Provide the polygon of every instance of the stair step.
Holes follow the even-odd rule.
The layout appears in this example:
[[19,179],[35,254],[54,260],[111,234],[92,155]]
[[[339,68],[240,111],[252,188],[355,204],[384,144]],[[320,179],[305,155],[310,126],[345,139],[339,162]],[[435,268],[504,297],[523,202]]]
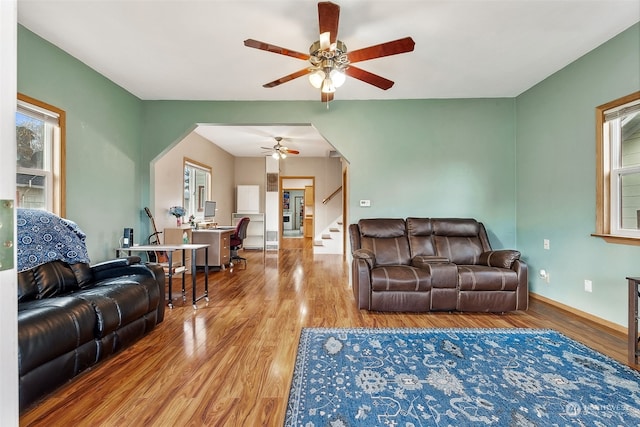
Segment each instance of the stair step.
[[340,232],[340,229],[336,227],[332,227],[328,230],[331,232]]
[[322,234],[322,239],[323,239],[327,240],[332,239],[331,235],[329,234]]
[[324,242],[323,244],[322,240],[314,240],[314,246],[324,246]]

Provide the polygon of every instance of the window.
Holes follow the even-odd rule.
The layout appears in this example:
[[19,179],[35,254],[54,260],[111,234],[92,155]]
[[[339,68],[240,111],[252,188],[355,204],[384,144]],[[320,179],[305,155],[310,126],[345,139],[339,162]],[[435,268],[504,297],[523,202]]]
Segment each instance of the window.
[[184,158],[184,206],[187,218],[193,215],[195,218],[204,219],[204,213],[205,201],[210,200],[211,175],[212,171],[210,167],[190,159]]
[[603,237],[612,242],[640,244],[640,91],[596,108],[597,138],[597,196],[596,235]]
[[17,158],[16,193],[17,207],[44,209],[55,213],[61,216],[65,216],[64,190],[65,186],[64,171],[64,160],[65,154],[64,135],[65,111],[18,93],[16,120]]

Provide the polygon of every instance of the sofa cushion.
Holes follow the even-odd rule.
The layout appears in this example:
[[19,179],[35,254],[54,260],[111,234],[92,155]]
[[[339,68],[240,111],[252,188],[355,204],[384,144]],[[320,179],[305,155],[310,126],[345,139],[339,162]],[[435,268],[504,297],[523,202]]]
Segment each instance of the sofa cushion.
[[404,219],[361,219],[358,223],[360,231],[361,237],[378,238],[385,238],[404,237],[406,234],[406,228]]
[[519,251],[511,250],[497,250],[495,251],[489,251],[482,253],[479,259],[479,264],[486,265],[492,267],[496,267],[510,269],[512,266],[514,261],[520,259],[521,255]]
[[519,283],[517,273],[512,270],[502,268],[477,265],[458,265],[458,285],[460,291],[515,291]]
[[94,309],[90,303],[69,297],[58,297],[54,298],[25,302],[18,305],[18,337],[19,359],[19,371],[21,375],[37,367],[66,353],[74,351],[77,347],[94,339],[94,328],[96,321]]
[[374,291],[420,291],[422,292],[431,290],[431,277],[428,271],[422,269],[408,266],[384,266],[374,268],[371,272],[371,289]]
[[456,264],[477,264],[480,256],[485,250],[480,237],[481,228],[479,223],[473,219],[432,219],[435,246],[437,255],[447,257],[452,262]]
[[480,232],[480,224],[475,219],[461,218],[450,218],[448,219],[445,218],[441,219],[431,219],[434,235],[457,237],[477,237]]
[[461,265],[467,265],[478,264],[480,256],[483,252],[483,248],[479,239],[471,237],[465,237],[435,236],[434,239],[436,250],[438,255],[448,258],[453,263]]
[[18,303],[26,302],[28,301],[35,300],[38,293],[38,287],[32,270],[28,270],[17,274],[17,279]]
[[22,272],[18,273],[18,301],[22,302],[34,299],[43,299],[66,294],[79,289],[75,274],[71,269],[69,265],[61,261],[52,261]]
[[76,278],[77,283],[80,288],[84,288],[90,286],[93,280],[93,275],[91,267],[88,263],[84,263],[80,262],[80,263],[71,264],[70,267]]
[[127,324],[142,317],[151,311],[148,291],[144,286],[140,286],[137,282],[143,280],[154,280],[149,278],[137,276],[131,276],[104,281],[91,288],[74,293],[71,297],[87,301],[94,306],[97,318],[95,332],[96,338],[101,338]]
[[375,255],[376,265],[409,265],[411,261],[410,251],[406,233],[405,223],[403,219],[367,219],[359,221],[361,240],[361,248],[371,251]]
[[407,231],[411,252],[414,257],[419,256],[434,256],[436,253],[432,238],[433,230],[431,220],[427,218],[407,218],[406,223]]

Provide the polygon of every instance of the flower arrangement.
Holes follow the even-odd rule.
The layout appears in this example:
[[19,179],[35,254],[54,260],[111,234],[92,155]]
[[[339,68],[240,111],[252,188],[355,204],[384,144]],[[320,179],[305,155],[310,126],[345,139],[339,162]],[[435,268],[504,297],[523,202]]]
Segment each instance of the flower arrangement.
[[177,225],[180,226],[181,224],[181,217],[183,217],[186,213],[185,209],[181,206],[173,206],[169,208],[169,213],[174,216],[176,217]]
[[186,213],[185,209],[181,206],[173,206],[169,208],[169,213],[177,218],[182,217],[186,214]]

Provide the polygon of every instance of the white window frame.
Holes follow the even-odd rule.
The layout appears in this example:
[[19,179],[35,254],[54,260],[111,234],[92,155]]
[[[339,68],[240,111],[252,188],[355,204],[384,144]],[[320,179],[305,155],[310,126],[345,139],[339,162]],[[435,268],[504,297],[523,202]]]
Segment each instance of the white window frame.
[[[202,203],[207,200],[211,200],[212,189],[211,191],[213,171],[211,167],[205,164],[186,157],[183,157],[183,168],[185,180],[184,185],[184,193],[189,192],[189,201],[186,200],[183,194],[183,206],[186,212],[185,216],[189,218],[192,214],[196,220],[204,220],[204,204],[201,210],[198,209],[197,203],[200,197],[204,197],[204,199],[199,201]],[[195,176],[195,170],[205,173],[205,186],[203,195],[198,194],[198,188],[190,173],[190,182],[186,182],[187,176],[187,169],[193,171]]]
[[640,229],[624,228],[622,223],[623,199],[622,177],[636,174],[640,176],[640,165],[622,166],[621,120],[629,109],[640,105],[640,92],[636,92],[600,106],[596,108],[596,155],[597,159],[596,170],[596,232],[592,235],[600,237],[611,243],[620,243],[640,245]]

